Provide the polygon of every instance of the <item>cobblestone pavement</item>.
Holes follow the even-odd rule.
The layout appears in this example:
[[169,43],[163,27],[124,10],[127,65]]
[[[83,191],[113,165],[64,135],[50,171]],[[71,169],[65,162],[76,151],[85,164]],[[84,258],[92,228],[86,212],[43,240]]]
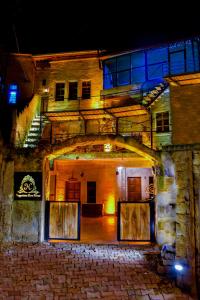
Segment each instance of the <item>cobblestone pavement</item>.
[[133,246],[75,244],[71,243],[59,243],[51,244],[45,243],[43,244],[18,244],[1,247],[0,256],[0,299],[13,300],[46,300],[95,299],[124,300],[128,299],[147,300],[157,300],[192,299],[177,288],[173,282],[156,274],[150,266],[148,262],[144,257],[145,248]]

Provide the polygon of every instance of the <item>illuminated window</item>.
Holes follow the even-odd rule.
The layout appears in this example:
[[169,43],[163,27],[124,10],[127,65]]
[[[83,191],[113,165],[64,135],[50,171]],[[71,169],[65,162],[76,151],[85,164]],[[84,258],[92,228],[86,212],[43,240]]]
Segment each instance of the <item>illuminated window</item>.
[[56,83],[56,88],[55,97],[55,101],[64,101],[65,87],[65,83]]
[[78,82],[76,81],[71,81],[73,82],[69,82],[69,94],[68,96],[69,100],[77,100],[78,84]]
[[163,112],[161,113],[157,113],[156,116],[156,132],[169,132],[169,112]]
[[16,104],[17,101],[18,87],[16,84],[10,84],[8,90],[8,103],[11,104]]
[[89,81],[83,81],[82,84],[82,99],[90,99],[91,95],[91,82]]

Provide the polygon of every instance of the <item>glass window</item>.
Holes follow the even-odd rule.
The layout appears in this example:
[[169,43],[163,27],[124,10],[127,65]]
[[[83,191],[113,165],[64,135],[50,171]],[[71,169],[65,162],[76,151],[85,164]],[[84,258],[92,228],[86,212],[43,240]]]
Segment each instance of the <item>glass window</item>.
[[78,87],[78,82],[76,81],[72,81],[74,82],[69,82],[69,94],[68,96],[69,100],[77,100],[78,95],[77,97]]
[[103,63],[103,66],[104,74],[113,73],[111,72],[116,72],[116,58],[112,59],[105,60]]
[[139,67],[132,69],[131,76],[131,82],[134,83],[140,83],[145,81],[145,67]]
[[182,51],[178,51],[180,52],[175,52],[170,54],[170,74],[173,75],[177,74],[181,74],[185,72],[185,67],[184,52]]
[[131,83],[130,80],[130,70],[126,71],[122,71],[117,73],[117,84],[118,86],[125,85],[129,85]]
[[117,71],[129,70],[131,68],[131,64],[130,55],[125,55],[123,56],[117,57]]
[[148,65],[151,64],[166,62],[168,58],[168,53],[167,48],[160,48],[156,49],[152,49],[147,51],[147,61]]
[[56,83],[56,87],[55,98],[56,101],[64,101],[65,87],[65,83]]
[[140,67],[145,65],[145,55],[144,51],[142,51],[138,52],[132,53],[131,58],[131,64],[132,68],[136,67]]
[[90,99],[91,97],[91,81],[83,81],[82,84],[82,99]]
[[8,90],[8,103],[11,104],[16,104],[17,101],[18,87],[16,84],[10,84]]
[[160,112],[162,113],[157,113],[156,116],[156,132],[169,132],[169,112]]

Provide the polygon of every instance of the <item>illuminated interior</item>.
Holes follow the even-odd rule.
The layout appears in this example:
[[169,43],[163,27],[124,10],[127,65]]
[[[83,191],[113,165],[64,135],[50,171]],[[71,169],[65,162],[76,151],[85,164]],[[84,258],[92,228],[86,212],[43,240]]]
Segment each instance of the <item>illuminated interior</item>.
[[[95,159],[84,159],[81,155],[75,160],[62,157],[53,161],[53,166],[49,172],[49,181],[46,187],[46,196],[51,201],[80,201],[81,205],[81,235],[80,240],[87,242],[95,241],[100,242],[117,242],[117,205],[119,200],[125,201],[128,196],[127,188],[122,188],[124,180],[131,176],[140,176],[142,184],[141,191],[141,199],[148,199],[149,196],[147,187],[149,183],[149,178],[152,174],[151,162],[147,159],[135,154],[135,157],[128,157],[119,155],[119,158]],[[95,199],[88,196],[95,194]],[[55,219],[54,224],[56,223]]]

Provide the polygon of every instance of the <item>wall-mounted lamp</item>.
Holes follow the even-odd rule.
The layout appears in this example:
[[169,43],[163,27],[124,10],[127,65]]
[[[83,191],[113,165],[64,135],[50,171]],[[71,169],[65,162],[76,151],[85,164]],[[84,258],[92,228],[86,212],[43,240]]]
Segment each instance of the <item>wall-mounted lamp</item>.
[[175,261],[174,264],[174,268],[178,275],[179,272],[179,274],[184,273],[190,268],[186,260],[187,259],[179,259]]
[[112,150],[112,145],[110,144],[104,144],[104,152],[111,152]]
[[182,265],[179,263],[175,263],[174,267],[176,271],[180,272],[183,271],[184,268],[183,265]]
[[50,88],[47,87],[43,88],[43,92],[46,93],[50,92],[49,91],[49,89]]

